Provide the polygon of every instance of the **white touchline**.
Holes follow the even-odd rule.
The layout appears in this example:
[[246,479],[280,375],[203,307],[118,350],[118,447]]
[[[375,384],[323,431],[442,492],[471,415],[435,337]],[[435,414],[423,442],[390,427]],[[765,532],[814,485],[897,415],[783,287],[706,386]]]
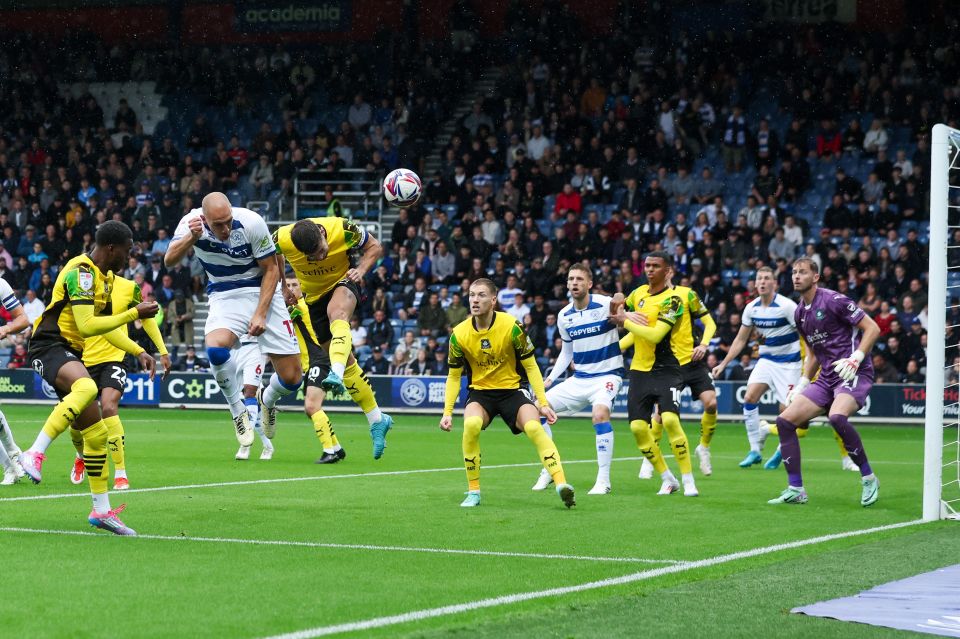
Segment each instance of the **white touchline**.
[[[240,486],[296,482],[376,477],[432,473],[453,472],[463,472],[463,466],[442,468],[416,469],[393,471],[382,471],[376,472],[266,479],[166,486],[125,490],[125,494],[223,487],[230,486]],[[82,497],[89,497],[89,491],[80,493],[64,493],[0,498],[0,503],[5,502],[28,501]],[[540,463],[536,462],[526,463],[491,465],[482,466],[484,470],[530,467],[542,467]],[[564,464],[596,463],[596,458],[586,460],[564,460]],[[639,461],[643,457],[622,457],[612,461]]]
[[[385,552],[401,552],[482,556],[618,563],[681,564],[680,560],[622,557],[586,556],[543,553],[534,553],[441,548],[319,542],[281,540],[245,539],[233,538],[142,534],[130,540],[139,539],[184,542],[198,542],[252,545],[318,548],[348,550],[367,550]],[[91,531],[40,529],[21,527],[0,527],[0,532],[97,537],[103,539],[111,539],[111,537]]]
[[701,560],[681,563],[634,573],[618,577],[594,581],[576,585],[501,596],[469,602],[359,621],[328,626],[324,626],[272,636],[265,639],[311,639],[318,637],[377,628],[456,614],[469,611],[513,604],[525,601],[563,595],[633,583],[671,574],[679,573],[806,546],[841,539],[891,530],[922,524],[922,519],[827,535],[723,555]]

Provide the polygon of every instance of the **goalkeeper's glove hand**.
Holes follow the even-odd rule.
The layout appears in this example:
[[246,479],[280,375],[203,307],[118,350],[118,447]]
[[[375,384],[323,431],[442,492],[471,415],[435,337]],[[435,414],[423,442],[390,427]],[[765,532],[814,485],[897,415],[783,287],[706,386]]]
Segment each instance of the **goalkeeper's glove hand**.
[[833,365],[834,370],[843,381],[848,382],[853,380],[856,375],[860,365],[865,356],[863,352],[857,350],[852,353],[850,357],[836,361]]
[[292,320],[298,319],[302,317],[302,311],[298,306],[294,305],[292,306],[288,306],[288,312]]
[[810,381],[808,378],[801,376],[797,383],[791,389],[788,393],[786,399],[786,405],[789,406],[795,398],[801,394],[809,385]]

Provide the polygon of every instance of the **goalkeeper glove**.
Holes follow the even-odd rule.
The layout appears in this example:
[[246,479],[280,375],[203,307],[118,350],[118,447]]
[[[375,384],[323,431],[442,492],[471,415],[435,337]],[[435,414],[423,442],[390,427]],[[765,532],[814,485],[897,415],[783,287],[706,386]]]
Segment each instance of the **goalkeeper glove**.
[[850,357],[836,361],[833,365],[834,370],[843,381],[848,382],[852,381],[856,375],[859,367],[865,356],[863,352],[857,350],[852,353]]
[[794,385],[788,393],[786,399],[786,405],[789,406],[795,398],[801,394],[810,384],[810,380],[802,375],[796,385]]

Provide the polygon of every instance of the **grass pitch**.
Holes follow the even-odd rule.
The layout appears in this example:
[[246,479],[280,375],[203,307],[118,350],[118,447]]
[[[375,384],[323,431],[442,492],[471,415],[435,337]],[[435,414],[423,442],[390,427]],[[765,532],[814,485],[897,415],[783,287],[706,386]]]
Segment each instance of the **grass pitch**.
[[[960,555],[960,533],[955,522],[904,527],[779,549],[780,544],[916,520],[920,513],[923,431],[916,427],[865,427],[860,430],[881,484],[881,501],[867,510],[859,506],[859,475],[841,470],[837,446],[826,428],[815,428],[802,442],[809,505],[782,507],[765,505],[786,485],[784,472],[736,468],[746,449],[742,425],[723,423],[714,439],[714,476],[697,478],[701,497],[655,496],[660,481],[638,481],[638,453],[625,423],[617,423],[611,495],[587,496],[596,474],[593,430],[585,419],[563,419],[554,431],[570,482],[577,488],[578,507],[567,512],[554,492],[530,492],[539,470],[533,445],[496,422],[481,438],[483,506],[469,511],[457,507],[465,489],[458,433],[440,433],[436,417],[397,415],[384,458],[374,462],[365,420],[359,415],[334,415],[334,426],[349,456],[333,467],[312,464],[321,453],[308,420],[300,413],[280,414],[274,460],[258,461],[259,441],[248,462],[234,461],[237,446],[226,411],[130,410],[123,411],[131,492],[112,494],[113,504],[128,503],[123,519],[142,536],[123,539],[90,529],[85,520],[91,504],[85,486],[72,486],[67,478],[74,450],[66,437],[51,446],[41,486],[24,483],[0,489],[0,562],[20,568],[0,599],[2,636],[61,637],[265,637],[296,633],[301,638],[334,634],[380,637],[498,637],[741,636],[893,637],[902,632],[787,614],[791,607],[856,592],[888,581],[955,563]],[[29,446],[49,408],[3,407],[22,448]],[[685,424],[692,443],[699,425]]]

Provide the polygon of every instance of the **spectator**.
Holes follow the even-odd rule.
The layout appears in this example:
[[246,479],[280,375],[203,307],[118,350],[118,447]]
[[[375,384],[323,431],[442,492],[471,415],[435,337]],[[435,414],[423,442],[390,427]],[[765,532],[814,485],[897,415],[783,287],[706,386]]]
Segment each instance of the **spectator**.
[[394,331],[392,325],[386,318],[386,313],[382,310],[376,310],[374,313],[374,320],[369,329],[369,339],[375,353],[377,348],[387,351],[390,349],[394,338]]
[[209,361],[196,355],[195,347],[191,344],[186,347],[184,357],[178,360],[176,366],[176,370],[183,372],[201,372],[209,369]]
[[187,353],[194,343],[194,330],[193,321],[195,310],[195,306],[192,300],[184,294],[183,290],[175,290],[172,297],[167,305],[165,317],[169,326],[169,333],[173,347],[173,354],[176,355],[178,348],[182,345],[188,346]]
[[390,364],[388,360],[384,358],[382,348],[379,346],[372,346],[372,355],[366,362],[364,366],[365,373],[376,375],[385,375],[389,373]]
[[438,293],[434,292],[430,292],[428,297],[421,303],[418,315],[417,322],[421,337],[426,337],[430,336],[434,337],[438,337],[446,333],[447,325],[447,317],[445,312],[440,303]]
[[727,173],[739,173],[742,167],[748,132],[742,106],[736,105],[727,119],[723,133],[723,157]]
[[28,289],[25,294],[24,298],[22,302],[24,311],[31,324],[43,313],[45,306],[41,300],[37,297],[36,292],[32,289]]
[[883,122],[877,117],[873,121],[869,130],[864,137],[863,146],[864,151],[869,155],[876,155],[881,150],[885,151],[888,145],[888,134],[883,126]]

